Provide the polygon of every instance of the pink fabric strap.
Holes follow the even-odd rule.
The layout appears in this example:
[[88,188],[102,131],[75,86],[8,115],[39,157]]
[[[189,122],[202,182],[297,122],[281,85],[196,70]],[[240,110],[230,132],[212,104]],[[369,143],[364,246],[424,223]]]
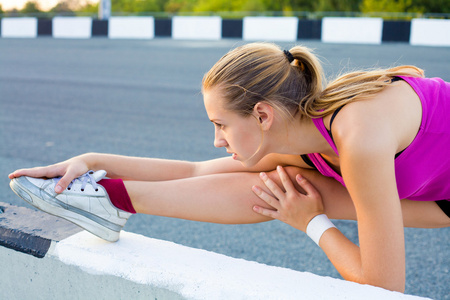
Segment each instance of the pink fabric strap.
[[[331,177],[335,179],[345,186],[343,178],[331,168],[328,164],[319,153],[312,153],[307,155],[308,156],[320,173],[327,177]],[[330,145],[334,151],[338,154],[337,148],[335,145],[323,123],[323,118],[318,118],[316,119],[312,119],[313,122],[323,136]]]

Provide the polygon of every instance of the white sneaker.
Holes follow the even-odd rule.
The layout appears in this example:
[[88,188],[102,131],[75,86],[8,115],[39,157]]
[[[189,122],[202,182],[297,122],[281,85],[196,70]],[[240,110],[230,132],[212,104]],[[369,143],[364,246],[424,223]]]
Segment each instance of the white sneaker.
[[46,179],[35,178],[24,176],[12,179],[10,183],[11,189],[20,197],[35,207],[50,214],[63,218],[83,228],[97,236],[108,241],[113,242],[117,241],[122,228],[132,214],[121,210],[113,206],[105,189],[97,183],[106,176],[106,172],[102,170],[95,172],[91,171],[73,180],[66,190],[59,194],[54,191],[55,186],[60,178]]

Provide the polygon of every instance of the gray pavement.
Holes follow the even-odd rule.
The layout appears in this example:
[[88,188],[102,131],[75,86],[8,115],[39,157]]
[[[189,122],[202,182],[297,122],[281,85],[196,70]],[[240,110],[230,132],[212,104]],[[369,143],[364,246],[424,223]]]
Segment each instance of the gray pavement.
[[[27,206],[9,190],[7,174],[15,169],[54,163],[82,153],[94,151],[130,155],[201,161],[226,155],[225,151],[213,148],[213,128],[204,111],[200,90],[201,77],[224,53],[243,42],[239,40],[226,40],[211,42],[158,39],[147,41],[110,40],[102,38],[83,40],[57,40],[49,38],[33,39],[0,39],[0,183],[1,201],[21,206]],[[216,225],[153,216],[137,215],[130,219],[125,230],[194,247],[268,264],[335,277],[340,276],[320,249],[302,233],[278,221],[252,225]],[[402,64],[414,64],[426,70],[427,77],[439,76],[450,82],[450,48],[414,47],[399,43],[375,46],[327,44],[308,41],[298,42],[316,49],[329,75],[365,67],[384,67]],[[443,229],[406,229],[407,293],[439,299],[450,299],[449,228]],[[350,239],[357,240],[356,222],[336,220],[336,224]],[[294,43],[283,43],[286,49]]]

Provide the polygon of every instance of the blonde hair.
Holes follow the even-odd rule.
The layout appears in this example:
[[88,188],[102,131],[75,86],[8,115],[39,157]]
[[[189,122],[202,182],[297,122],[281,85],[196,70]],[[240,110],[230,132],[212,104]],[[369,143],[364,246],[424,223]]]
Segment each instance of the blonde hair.
[[367,98],[379,92],[390,83],[391,79],[396,76],[423,76],[423,70],[413,66],[401,66],[396,68],[367,71],[358,71],[345,74],[334,80],[324,88],[324,75],[320,61],[309,48],[301,46],[295,46],[289,50],[294,60],[290,63],[286,54],[277,45],[266,43],[251,43],[236,48],[225,54],[205,75],[202,83],[203,91],[216,87],[220,89],[226,100],[226,108],[248,117],[257,103],[263,101],[268,103],[280,112],[287,118],[292,119],[300,112],[300,117],[307,116],[311,118],[324,117],[345,104]]

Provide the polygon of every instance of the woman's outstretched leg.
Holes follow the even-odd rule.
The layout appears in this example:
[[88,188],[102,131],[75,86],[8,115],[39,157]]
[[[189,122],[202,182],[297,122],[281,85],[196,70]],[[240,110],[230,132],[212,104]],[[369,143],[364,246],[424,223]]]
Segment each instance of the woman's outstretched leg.
[[[207,222],[229,224],[239,224],[263,222],[271,219],[254,212],[252,207],[257,206],[267,207],[267,203],[263,201],[252,192],[252,186],[257,185],[269,192],[260,178],[258,173],[228,173],[208,175],[177,180],[153,182],[127,181],[124,182],[132,203],[137,212],[140,213]],[[357,220],[356,210],[346,188],[335,180],[324,176],[316,171],[294,167],[286,167],[285,169],[295,185],[301,191],[295,180],[295,175],[300,174],[309,181],[320,193],[324,206],[325,213],[331,219]],[[421,227],[428,228],[449,226],[450,220],[434,202],[401,200],[404,223],[405,227]],[[276,171],[266,172],[270,178],[279,184],[280,180]]]
[[[125,185],[135,210],[139,213],[172,217],[198,221],[217,223],[234,224],[263,222],[270,219],[254,212],[252,208],[256,205],[267,207],[267,204],[252,192],[252,185],[265,186],[257,173],[232,173],[216,174],[169,181],[150,182],[130,181],[124,181]],[[327,178],[314,171],[293,167],[288,167],[287,172],[293,178],[299,173],[311,182],[321,193],[327,213],[331,218],[342,219],[355,219],[356,215],[351,201],[345,188],[333,179]],[[276,171],[266,173],[275,181],[280,182]]]

